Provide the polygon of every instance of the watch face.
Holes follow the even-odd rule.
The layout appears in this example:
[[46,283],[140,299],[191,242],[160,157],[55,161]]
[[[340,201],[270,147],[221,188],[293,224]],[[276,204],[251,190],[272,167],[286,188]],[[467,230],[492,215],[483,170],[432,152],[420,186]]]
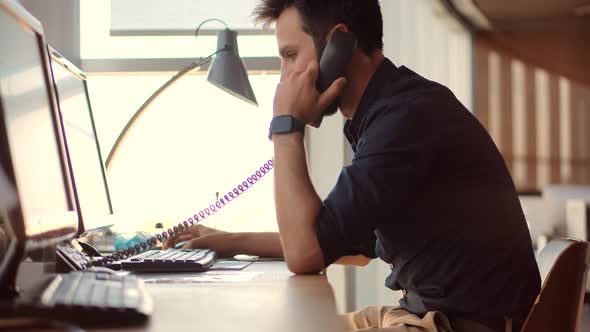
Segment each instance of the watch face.
[[290,117],[284,116],[279,116],[274,119],[272,128],[272,132],[275,133],[287,133],[291,131],[292,129],[292,120]]

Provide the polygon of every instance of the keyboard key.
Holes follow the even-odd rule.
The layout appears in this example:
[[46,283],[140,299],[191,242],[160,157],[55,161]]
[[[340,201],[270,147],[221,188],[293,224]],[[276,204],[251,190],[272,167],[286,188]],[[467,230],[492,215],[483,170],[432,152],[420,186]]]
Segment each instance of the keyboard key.
[[122,287],[123,286],[119,283],[113,283],[108,289],[108,291],[106,295],[107,302],[107,306],[111,307],[112,308],[123,308],[123,299],[124,295]]
[[99,280],[110,280],[112,275],[108,273],[104,272],[98,272],[96,275],[96,279]]
[[81,274],[75,274],[70,278],[65,278],[57,292],[58,299],[56,299],[56,303],[67,305],[71,305],[77,288],[82,278]]
[[89,304],[96,307],[103,307],[105,302],[106,290],[106,286],[102,283],[96,283],[92,289],[91,293],[90,294],[90,299]]
[[123,276],[124,278],[124,282],[137,282],[137,280],[138,280],[136,275],[133,275],[132,274]]
[[149,250],[145,252],[135,256],[133,257],[143,258],[147,258],[157,254],[160,251],[156,250]]
[[124,306],[128,308],[138,307],[140,300],[140,293],[138,289],[132,288],[127,288],[125,289],[124,298]]
[[76,292],[72,301],[73,304],[79,306],[85,306],[89,304],[89,299],[93,289],[93,285],[92,284],[88,287],[79,287]]

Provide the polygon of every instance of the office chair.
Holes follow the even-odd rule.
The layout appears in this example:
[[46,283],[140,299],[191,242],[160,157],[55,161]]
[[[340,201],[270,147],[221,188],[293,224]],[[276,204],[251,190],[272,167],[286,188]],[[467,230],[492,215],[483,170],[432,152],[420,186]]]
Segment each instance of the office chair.
[[520,332],[564,331],[562,332],[578,331],[580,327],[584,300],[586,278],[588,270],[589,250],[589,243],[584,241],[569,239],[556,239],[548,243],[537,256],[537,261],[541,276],[542,288]]

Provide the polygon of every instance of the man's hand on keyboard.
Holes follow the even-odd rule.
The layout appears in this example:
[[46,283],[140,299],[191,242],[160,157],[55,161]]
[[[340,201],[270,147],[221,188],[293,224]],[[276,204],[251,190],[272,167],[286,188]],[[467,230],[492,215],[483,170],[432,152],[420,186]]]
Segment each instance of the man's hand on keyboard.
[[209,243],[212,239],[202,239],[205,237],[209,237],[209,235],[220,234],[227,233],[222,231],[217,230],[201,225],[195,225],[190,227],[178,235],[170,238],[162,245],[163,249],[171,248],[177,243],[183,241],[189,241],[186,246],[189,248],[211,248],[208,246],[204,246],[198,247],[194,245],[199,245],[203,242]]

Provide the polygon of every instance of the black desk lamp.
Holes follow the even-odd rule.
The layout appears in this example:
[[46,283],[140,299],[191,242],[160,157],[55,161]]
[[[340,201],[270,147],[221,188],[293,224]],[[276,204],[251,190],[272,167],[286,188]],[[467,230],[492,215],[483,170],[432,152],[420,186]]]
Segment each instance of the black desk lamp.
[[216,21],[225,25],[226,29],[217,33],[218,42],[216,51],[210,55],[202,59],[193,62],[181,70],[151,95],[135,113],[128,122],[116,140],[106,159],[105,164],[107,171],[120,145],[125,138],[127,133],[142,114],[155,99],[177,80],[192,70],[206,64],[214,59],[210,67],[207,80],[214,85],[236,97],[256,106],[258,106],[257,101],[252,89],[243,63],[239,55],[237,41],[237,32],[229,29],[226,23],[218,19],[208,19],[203,22],[197,27],[195,35],[197,36],[202,25],[211,21]]

